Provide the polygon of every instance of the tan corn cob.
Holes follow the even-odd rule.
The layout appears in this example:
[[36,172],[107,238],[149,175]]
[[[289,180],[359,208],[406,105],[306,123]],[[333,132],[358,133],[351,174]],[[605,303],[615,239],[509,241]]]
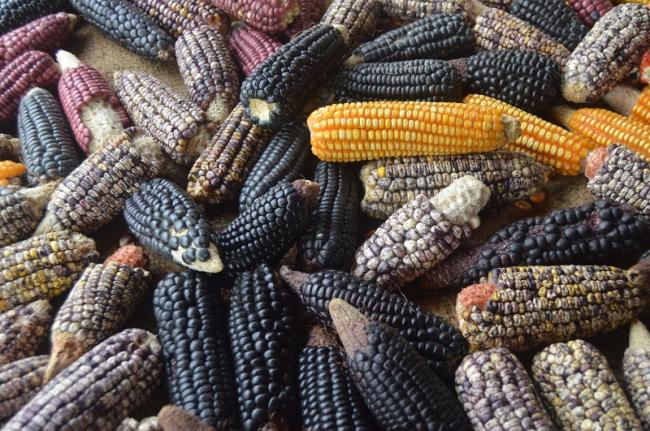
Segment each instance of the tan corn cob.
[[369,39],[377,26],[380,16],[380,2],[376,0],[368,0],[364,1],[354,0],[333,0],[326,10],[320,22],[323,24],[335,26],[341,26],[347,30],[346,46],[351,50],[359,44]]
[[411,21],[423,18],[434,14],[445,13],[461,13],[465,11],[466,0],[384,0],[381,2],[382,10],[388,17]]
[[19,139],[15,138],[10,135],[0,133],[0,160],[10,159],[15,161],[19,160],[20,155],[21,151]]
[[630,328],[629,345],[624,354],[622,368],[625,389],[634,408],[645,429],[650,429],[650,393],[647,391],[650,386],[650,334],[644,324],[638,320],[634,320]]
[[43,378],[48,359],[48,355],[39,355],[25,358],[12,362],[0,367],[0,420],[5,420],[9,418],[24,406],[40,389],[43,383]]
[[47,336],[47,332],[52,318],[52,308],[47,300],[40,300],[24,305],[20,305],[15,308],[0,314],[0,367],[12,362],[34,355]]
[[164,431],[163,427],[159,424],[157,416],[151,416],[143,419],[139,421],[135,419],[130,417],[123,420],[120,424],[114,431]]

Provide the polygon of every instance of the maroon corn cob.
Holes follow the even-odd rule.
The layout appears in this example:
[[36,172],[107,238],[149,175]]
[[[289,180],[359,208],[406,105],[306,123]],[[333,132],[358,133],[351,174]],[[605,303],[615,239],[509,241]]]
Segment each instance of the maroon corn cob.
[[298,33],[315,24],[318,23],[323,14],[327,2],[324,0],[298,0],[298,14],[293,21],[287,28],[284,34],[291,37]]
[[613,6],[610,0],[567,0],[569,4],[576,12],[587,27],[591,27],[603,16],[611,10]]
[[229,22],[228,18],[224,12],[209,3],[209,0],[127,0],[154,20],[159,26],[173,37],[176,38],[180,37],[184,32],[205,24],[216,29],[226,38],[229,31]]
[[275,33],[284,31],[293,20],[298,13],[298,0],[287,0],[283,1],[273,0],[211,0],[213,5],[239,20],[243,21],[260,30],[267,32]]
[[258,65],[264,61],[278,49],[283,44],[271,36],[250,26],[244,24],[233,28],[229,40],[228,45],[236,61],[242,70],[245,76],[248,76]]

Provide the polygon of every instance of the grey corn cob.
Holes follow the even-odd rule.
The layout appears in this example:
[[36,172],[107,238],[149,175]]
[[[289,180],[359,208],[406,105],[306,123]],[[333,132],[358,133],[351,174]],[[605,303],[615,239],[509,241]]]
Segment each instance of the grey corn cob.
[[431,15],[445,13],[462,13],[465,9],[465,0],[384,0],[382,3],[382,11],[390,17],[397,18],[403,20],[414,20],[423,18]]
[[12,362],[0,367],[0,420],[5,420],[11,417],[31,399],[40,389],[43,383],[43,379],[48,359],[48,355],[42,355],[28,357]]
[[150,416],[139,421],[135,419],[130,417],[123,420],[114,431],[165,431],[158,421],[158,417],[154,416]]
[[550,431],[556,430],[552,420],[546,411],[532,381],[521,362],[511,352],[504,348],[497,348],[473,353],[465,357],[456,371],[455,380],[456,392],[475,431],[525,431],[529,430]]
[[328,7],[322,17],[320,23],[335,26],[339,25],[345,28],[347,32],[346,46],[350,51],[360,43],[368,40],[374,31],[378,23],[381,13],[380,2],[375,0],[360,1],[356,0],[333,0]]
[[47,336],[47,332],[52,318],[52,308],[47,300],[38,300],[25,305],[20,305],[10,310],[0,314],[0,366],[34,355]]
[[51,381],[5,425],[4,431],[69,430],[82,430],[113,431],[122,420],[144,403],[160,382],[162,373],[161,347],[156,337],[149,332],[139,329],[127,329],[102,342],[72,364]]
[[642,431],[642,426],[602,353],[592,345],[582,340],[576,340],[565,343],[559,343],[548,346],[534,357],[532,368],[533,378],[543,400],[557,427],[567,431],[598,430],[615,430]]
[[648,390],[650,386],[650,334],[645,325],[638,320],[634,320],[630,328],[629,344],[624,353],[622,367],[625,389],[630,401],[645,429],[650,429],[650,394]]
[[470,236],[472,228],[476,228],[480,223],[478,213],[487,202],[490,196],[490,190],[476,178],[469,176],[460,178],[432,198],[422,194],[417,196],[390,216],[356,252],[353,274],[366,281],[372,281],[381,287],[392,288],[400,287],[410,282],[446,258],[459,246],[461,241]]

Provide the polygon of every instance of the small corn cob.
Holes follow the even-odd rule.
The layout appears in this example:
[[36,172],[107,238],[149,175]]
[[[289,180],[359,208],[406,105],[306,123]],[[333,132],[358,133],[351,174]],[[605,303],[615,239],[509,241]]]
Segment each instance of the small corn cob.
[[623,358],[622,370],[624,379],[625,389],[634,408],[645,429],[650,428],[650,395],[647,389],[650,385],[650,334],[645,325],[638,320],[634,320],[630,328],[629,344],[625,352]]
[[644,54],[640,62],[639,68],[640,80],[642,83],[647,85],[650,84],[650,48]]
[[312,152],[321,160],[332,162],[349,162],[390,157],[428,155],[449,155],[492,151],[514,141],[520,134],[519,122],[515,118],[501,114],[494,109],[449,102],[366,102],[330,105],[313,112],[307,120],[311,135]]
[[465,0],[382,0],[382,12],[389,17],[409,21],[416,20],[436,14],[461,13],[465,11]]
[[155,290],[153,302],[159,337],[163,350],[167,383],[172,403],[197,416],[207,424],[220,429],[230,429],[237,426],[238,418],[234,397],[235,391],[232,360],[230,354],[226,318],[226,309],[220,291],[214,291],[202,274],[183,273],[169,273],[159,282]]
[[205,116],[201,109],[191,101],[182,99],[161,82],[152,76],[142,72],[115,72],[114,78],[117,95],[124,106],[134,124],[144,129],[160,143],[162,149],[171,159],[180,164],[187,165],[193,163],[199,155],[207,146],[209,138],[204,125]]
[[0,249],[0,312],[40,299],[47,299],[61,295],[70,288],[81,274],[87,265],[98,257],[93,240],[80,234],[69,231],[61,230],[56,232],[35,236],[21,242]]
[[61,11],[66,8],[67,0],[32,0],[28,1],[20,0],[2,0],[0,3],[0,34],[6,33],[10,30],[20,27],[43,16]]
[[287,429],[297,421],[296,413],[299,409],[297,370],[298,341],[296,337],[297,326],[295,320],[290,293],[281,287],[281,283],[276,271],[264,264],[251,271],[239,275],[230,294],[230,306],[228,322],[232,354],[233,354],[241,427],[242,431],[249,431],[265,429]]
[[283,32],[299,12],[297,0],[289,0],[281,2],[277,2],[272,0],[211,0],[212,4],[237,20],[243,21],[264,32],[274,33]]
[[32,356],[12,362],[0,367],[0,420],[7,420],[23,407],[40,389],[43,383],[43,378],[48,360],[48,355],[41,355],[39,356]]
[[18,112],[18,133],[21,144],[22,159],[27,169],[27,175],[32,184],[43,183],[64,178],[72,172],[81,162],[81,158],[61,106],[58,101],[49,91],[39,88],[31,88],[21,100]]
[[138,191],[126,201],[124,215],[130,231],[137,237],[140,243],[152,249],[157,253],[182,265],[195,270],[212,273],[219,273],[223,268],[216,241],[216,237],[202,214],[202,209],[176,184],[166,179],[156,178],[142,185]]
[[357,0],[332,0],[322,17],[320,21],[322,24],[334,26],[341,26],[345,29],[347,34],[346,43],[347,50],[354,48],[360,43],[369,39],[374,31],[380,18],[381,6],[380,1],[374,0],[359,1]]
[[273,136],[246,178],[239,196],[239,209],[243,210],[248,207],[257,199],[278,183],[291,182],[299,178],[310,159],[309,132],[303,121],[295,121],[286,124]]
[[231,274],[252,270],[262,262],[273,264],[283,257],[306,230],[310,222],[309,216],[317,203],[320,188],[318,184],[307,180],[296,180],[291,183],[281,183],[273,187],[244,210],[219,234],[219,244],[224,260],[225,266]]
[[173,37],[178,38],[187,31],[192,30],[203,25],[207,25],[218,30],[225,38],[228,34],[229,30],[229,19],[223,11],[212,5],[209,1],[199,0],[126,0],[147,15],[161,28]]
[[88,65],[82,63],[72,54],[66,51],[59,50],[55,56],[62,70],[62,75],[58,85],[58,95],[76,140],[84,153],[89,154],[94,152],[129,126],[130,122],[127,115],[112,89],[99,71]]
[[52,319],[52,308],[47,300],[39,300],[25,305],[20,305],[10,310],[0,314],[0,367],[15,361],[34,355],[47,336],[47,331]]
[[360,208],[373,218],[386,219],[394,212],[420,194],[433,196],[462,176],[471,175],[475,177],[487,186],[491,192],[489,206],[497,206],[529,197],[542,189],[548,180],[550,170],[523,154],[512,152],[494,152],[490,153],[451,156],[398,158],[383,159],[366,163],[361,169],[360,177],[366,190]]
[[318,318],[325,326],[332,327],[332,321],[328,309],[331,302],[338,298],[350,303],[371,320],[388,325],[399,331],[400,335],[416,348],[429,365],[442,376],[451,374],[460,360],[467,352],[467,343],[458,331],[438,317],[425,311],[411,303],[405,296],[380,288],[373,283],[366,282],[346,272],[330,270],[307,274],[293,271],[284,265],[279,271],[284,281],[298,296],[309,312]]
[[457,299],[457,312],[461,331],[467,339],[472,350],[500,347],[521,351],[545,344],[592,336],[612,330],[630,321],[643,309],[647,302],[645,288],[650,276],[650,261],[646,260],[627,270],[606,266],[578,266],[574,265],[552,266],[521,266],[492,270],[487,277],[487,284],[472,285],[462,290]]
[[[194,415],[183,409],[173,405],[167,405],[162,408],[158,414],[157,421],[160,427],[161,431],[186,431],[190,430],[195,431],[215,431],[215,429],[204,422]],[[228,428],[221,428],[225,430]]]
[[277,128],[300,112],[314,91],[327,80],[330,75],[339,65],[345,49],[345,30],[340,26],[334,26],[317,24],[298,35],[280,48],[255,69],[242,83],[240,100],[248,115],[255,123],[268,128]]
[[396,330],[381,323],[371,321],[349,304],[339,299],[333,299],[329,306],[329,311],[345,350],[350,374],[367,406],[381,427],[388,430],[422,429],[459,431],[472,429],[462,407],[454,395],[426,363],[418,353]]
[[611,10],[613,6],[610,0],[567,0],[568,4],[572,7],[588,28],[591,28],[597,21]]
[[0,180],[8,180],[23,175],[26,171],[26,167],[21,163],[17,163],[10,160],[0,161]]
[[[130,417],[123,420],[114,431],[164,431],[163,427],[160,424],[157,416],[154,416],[145,418],[140,421]],[[198,431],[196,427],[186,428]]]
[[553,422],[544,408],[541,400],[535,389],[532,381],[521,362],[511,352],[504,348],[497,348],[476,352],[465,357],[456,372],[455,377],[456,392],[473,426],[475,431],[524,431],[528,430],[551,431],[555,429]]
[[10,135],[0,133],[0,160],[10,159],[14,161],[20,161],[21,145],[19,140]]
[[244,24],[233,26],[228,42],[228,46],[234,58],[243,72],[244,76],[248,76],[257,66],[263,62],[282,46],[282,43],[271,36],[261,31]]
[[139,55],[150,59],[169,60],[173,55],[174,39],[162,29],[148,16],[142,13],[134,6],[123,0],[68,0],[73,9],[87,22],[94,26],[107,36],[119,44]]
[[144,403],[159,383],[162,374],[161,347],[154,335],[141,329],[127,329],[102,342],[68,367],[49,383],[5,425],[4,431],[32,431],[48,429],[72,429],[76,430],[89,429],[100,431],[113,431],[122,420]]
[[592,345],[582,340],[576,340],[565,343],[559,343],[548,346],[534,357],[532,365],[533,378],[543,400],[557,427],[569,431],[582,431],[586,429],[601,430],[619,430],[641,431],[643,428],[632,407],[626,398],[623,390],[618,383],[603,354]]
[[42,185],[32,188],[21,188],[13,186],[4,187],[0,188],[0,248],[28,238],[35,230],[39,222],[52,193],[59,183],[52,182],[47,184]]
[[40,51],[27,51],[14,59],[3,67],[0,71],[0,123],[7,123],[13,121],[18,110],[20,99],[31,87],[53,87],[60,77],[60,71],[58,66],[54,61],[50,55]]
[[462,14],[434,14],[388,32],[374,39],[359,46],[352,52],[352,56],[346,61],[347,64],[401,61],[420,59],[447,59],[461,57],[471,54],[474,49],[474,37],[471,29],[466,22]]

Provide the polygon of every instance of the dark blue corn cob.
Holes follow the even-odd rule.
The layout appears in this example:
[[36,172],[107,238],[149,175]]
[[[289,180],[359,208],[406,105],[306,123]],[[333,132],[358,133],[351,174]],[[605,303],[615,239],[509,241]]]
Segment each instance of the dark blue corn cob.
[[68,0],[0,0],[0,34],[5,33],[10,30],[14,29],[43,16],[65,10]]

